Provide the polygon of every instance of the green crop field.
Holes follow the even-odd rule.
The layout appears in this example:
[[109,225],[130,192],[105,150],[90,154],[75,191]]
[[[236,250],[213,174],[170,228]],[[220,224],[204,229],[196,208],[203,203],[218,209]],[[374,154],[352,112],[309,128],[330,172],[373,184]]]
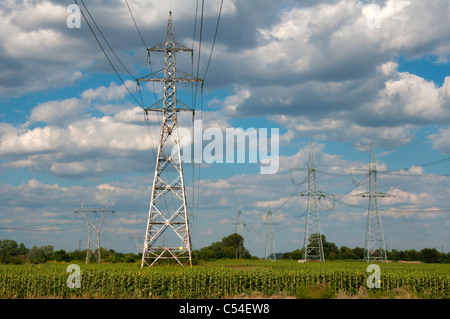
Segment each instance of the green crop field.
[[0,298],[178,298],[182,299],[205,298],[226,298],[245,294],[250,295],[256,292],[266,296],[291,296],[301,298],[311,297],[310,291],[322,287],[332,295],[318,294],[317,298],[329,298],[337,295],[358,296],[363,288],[366,298],[393,298],[395,290],[402,289],[415,298],[450,298],[450,266],[446,264],[412,264],[392,263],[380,264],[380,288],[367,288],[367,278],[372,274],[367,271],[368,262],[353,262],[298,263],[294,261],[229,260],[208,263],[192,267],[166,266],[159,265],[152,268],[141,269],[137,264],[79,264],[81,272],[80,281],[80,288],[69,288],[67,282],[72,273],[67,271],[68,263],[58,263],[15,265],[0,265]]

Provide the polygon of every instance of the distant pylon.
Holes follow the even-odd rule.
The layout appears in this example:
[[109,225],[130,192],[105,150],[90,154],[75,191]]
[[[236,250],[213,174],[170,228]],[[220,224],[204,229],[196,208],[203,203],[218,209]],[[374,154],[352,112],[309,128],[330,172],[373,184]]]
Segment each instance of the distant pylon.
[[236,225],[236,233],[242,236],[243,236],[244,228],[246,225],[242,220],[242,203],[240,199],[239,203],[239,207],[237,221],[232,223],[232,224]]
[[133,239],[135,243],[137,251],[137,254],[141,253],[143,250],[142,240],[146,238],[142,236],[131,236],[130,239]]
[[265,258],[266,260],[271,259],[276,260],[275,244],[274,239],[273,229],[272,212],[270,204],[269,203],[269,208],[267,216],[267,221],[262,224],[268,225],[267,226],[266,244],[265,251]]
[[[85,218],[89,233],[88,236],[88,241],[86,253],[86,259],[85,263],[87,264],[92,256],[94,256],[99,264],[101,260],[100,245],[100,232],[102,224],[106,214],[106,212],[110,212],[114,213],[114,211],[108,211],[108,203],[106,203],[105,207],[92,209],[85,207],[81,201],[82,212]],[[90,220],[88,213],[93,215],[96,217],[95,220]],[[91,235],[95,232],[95,236]],[[75,213],[79,213],[76,210]]]
[[[247,226],[243,221],[242,218],[242,205],[241,198],[239,202],[239,207],[237,221],[232,223],[232,224],[236,225],[236,233],[239,234],[243,239],[244,233],[244,227]],[[242,258],[242,252],[243,244],[242,240],[239,244],[239,248],[237,252],[237,258]]]
[[325,261],[324,254],[321,230],[320,229],[318,205],[318,200],[319,200],[328,196],[335,196],[324,192],[316,190],[316,174],[314,148],[311,141],[309,148],[308,173],[308,191],[299,193],[298,195],[308,197],[306,222],[305,223],[304,244],[303,248],[304,260],[310,260]]
[[182,266],[188,263],[192,267],[192,251],[182,162],[180,140],[178,130],[177,111],[195,111],[177,99],[177,82],[193,82],[202,80],[176,69],[175,52],[193,52],[188,48],[175,42],[172,18],[173,13],[169,12],[166,37],[165,42],[148,49],[148,53],[152,52],[161,52],[165,54],[165,64],[164,69],[137,80],[138,84],[142,81],[164,82],[164,98],[145,110],[146,115],[150,111],[160,112],[162,116],[162,121],[159,144],[149,210],[148,220],[142,256],[141,267],[152,266],[160,259],[174,259]]
[[365,247],[364,254],[364,261],[371,262],[375,260],[379,260],[383,262],[387,261],[387,251],[382,228],[381,217],[379,212],[378,199],[380,197],[392,197],[394,196],[386,193],[377,192],[377,173],[373,142],[370,149],[369,170],[369,191],[354,196],[367,197],[369,198],[369,200],[366,229]]

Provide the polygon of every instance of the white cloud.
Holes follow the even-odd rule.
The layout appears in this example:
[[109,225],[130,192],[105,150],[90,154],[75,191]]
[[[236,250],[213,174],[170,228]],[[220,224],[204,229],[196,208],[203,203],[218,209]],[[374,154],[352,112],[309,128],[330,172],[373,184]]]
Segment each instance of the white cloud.
[[210,235],[214,234],[214,233],[213,229],[209,228],[205,230],[200,233],[206,235]]
[[71,162],[69,163],[53,163],[50,168],[51,172],[57,175],[75,175],[84,174],[88,171],[88,167],[85,163],[81,162]]
[[[373,141],[379,146],[391,148],[407,144],[415,137],[414,132],[423,125],[438,122],[448,121],[449,93],[446,83],[441,87],[416,75],[397,71],[398,65],[393,58],[402,55],[417,58],[432,54],[439,59],[444,59],[450,52],[442,49],[449,43],[447,35],[450,25],[445,17],[450,5],[445,1],[435,1],[432,6],[420,1],[387,1],[381,5],[381,29],[371,29],[366,25],[365,7],[359,1],[341,1],[311,6],[296,7],[280,12],[280,19],[275,25],[271,24],[258,29],[260,37],[256,46],[245,50],[217,52],[216,59],[227,66],[220,74],[225,78],[230,75],[239,85],[242,94],[231,95],[225,106],[229,116],[238,117],[260,115],[267,116],[281,125],[285,125],[297,136],[308,136],[317,139],[344,141],[355,140],[355,146],[359,149]],[[435,17],[441,17],[446,21],[436,29]]]
[[135,88],[136,84],[129,80],[125,81],[125,85],[118,86],[115,82],[111,82],[109,87],[102,86],[98,88],[94,89],[89,89],[85,91],[81,94],[81,97],[89,101],[93,100],[108,101],[119,100],[124,98],[128,93],[126,87]]
[[[13,5],[1,3],[0,8],[0,48],[3,54],[0,60],[0,65],[3,71],[0,77],[0,94],[8,96],[19,96],[27,92],[69,85],[82,78],[81,69],[91,63],[78,57],[89,52],[88,46],[77,37],[71,37],[64,34],[69,30],[66,26],[66,8],[60,4],[54,4],[49,1],[44,1],[27,6],[22,2],[17,1]],[[87,59],[93,55],[89,54]]]
[[428,205],[434,205],[433,195],[426,193],[418,193],[420,194],[408,192],[394,187],[392,187],[386,192],[395,197],[387,197],[382,201],[387,205],[401,204],[418,205],[425,203]]
[[[77,121],[65,127],[48,126],[25,130],[15,130],[3,134],[0,138],[0,154],[11,159],[2,166],[18,168],[29,168],[59,175],[83,176],[87,174],[100,175],[120,169],[127,171],[139,170],[143,164],[139,162],[142,156],[151,156],[150,151],[156,142],[151,143],[149,135],[143,123],[136,124],[117,121],[113,117],[105,116],[100,118],[93,118]],[[152,135],[156,139],[158,134]]]
[[30,122],[45,122],[51,125],[64,126],[73,121],[79,118],[80,115],[83,114],[87,106],[87,104],[82,100],[75,98],[71,98],[66,100],[56,101],[50,101],[42,103],[36,106],[32,111],[30,117]]
[[442,153],[446,154],[450,153],[450,127],[441,127],[443,128],[439,128],[439,132],[437,134],[433,134],[429,135],[429,139],[431,140],[432,146],[435,150],[436,149],[440,150]]
[[450,77],[446,77],[445,81],[443,86],[437,88],[433,81],[428,81],[416,75],[405,72],[399,72],[397,77],[386,82],[384,89],[379,91],[379,97],[374,107],[374,112],[379,116],[395,118],[399,121],[412,122],[423,122],[427,123],[434,122],[441,122],[449,119],[449,115],[448,108],[450,95],[448,95],[447,88],[450,82]]

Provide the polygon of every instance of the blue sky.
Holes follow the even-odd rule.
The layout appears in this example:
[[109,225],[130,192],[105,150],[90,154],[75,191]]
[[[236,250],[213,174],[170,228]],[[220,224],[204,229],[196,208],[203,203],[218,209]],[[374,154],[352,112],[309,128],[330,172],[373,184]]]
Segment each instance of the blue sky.
[[[450,215],[449,161],[435,162],[450,157],[450,97],[449,56],[450,6],[448,1],[365,1],[349,0],[311,1],[225,0],[212,59],[205,81],[203,95],[199,94],[195,103],[196,119],[202,118],[204,128],[278,128],[280,133],[280,169],[275,175],[261,175],[258,164],[238,164],[184,165],[194,250],[208,245],[235,231],[235,220],[241,198],[245,224],[245,244],[253,255],[263,256],[266,236],[264,217],[270,204],[274,212],[276,252],[292,251],[303,246],[306,199],[291,195],[307,188],[291,183],[290,169],[306,167],[310,140],[315,145],[318,189],[336,194],[337,202],[321,203],[320,219],[323,235],[339,246],[364,247],[367,201],[352,195],[368,190],[362,169],[368,163],[370,143],[374,143],[379,171],[379,191],[394,194],[393,198],[380,200],[385,238],[389,248],[410,249],[434,247],[448,251]],[[80,238],[84,249],[87,242],[87,230],[82,216],[72,213],[80,208],[80,201],[91,207],[101,207],[108,201],[115,214],[106,217],[102,235],[102,246],[119,251],[137,251],[132,236],[144,236],[155,160],[153,153],[159,130],[157,117],[150,117],[151,135],[147,132],[142,110],[130,96],[109,64],[83,20],[79,29],[66,27],[67,7],[73,1],[11,0],[0,4],[0,193],[2,204],[0,211],[0,237],[24,242],[27,247],[51,244],[58,249],[75,250]],[[86,5],[115,52],[136,78],[150,74],[146,53],[124,1],[85,0]],[[189,57],[177,57],[177,66],[185,72],[197,71],[200,20],[194,37],[195,1],[171,0],[170,4],[173,15],[176,41],[194,49],[194,68]],[[147,45],[152,46],[164,41],[169,6],[167,1],[129,0],[135,19]],[[205,2],[199,76],[204,75],[212,44],[220,4],[218,0]],[[380,7],[380,28],[370,28],[366,21],[373,18],[367,8],[370,3]],[[134,81],[107,50],[130,90],[137,96]],[[149,85],[142,89],[145,106],[154,102],[153,86]],[[192,104],[192,87],[186,86],[179,98],[188,105]],[[162,67],[160,56],[151,56],[153,71]],[[305,171],[299,170],[292,175],[297,182],[306,179]],[[182,127],[189,127],[192,118],[184,114],[180,119]],[[161,87],[156,86],[156,95],[161,96]]]

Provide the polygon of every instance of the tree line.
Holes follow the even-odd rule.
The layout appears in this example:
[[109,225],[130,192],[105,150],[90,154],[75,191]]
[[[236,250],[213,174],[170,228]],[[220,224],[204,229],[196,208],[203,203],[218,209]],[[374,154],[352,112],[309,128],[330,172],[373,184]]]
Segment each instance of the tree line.
[[[26,248],[23,243],[17,244],[17,241],[6,239],[4,240],[0,240],[0,263],[5,264],[44,263],[49,261],[64,262],[84,262],[86,258],[86,250],[79,250],[68,252],[62,249],[58,250],[54,250],[54,246],[50,245],[37,247],[35,244],[32,248]],[[118,262],[133,262],[140,260],[141,256],[133,253],[123,253],[117,252],[111,249],[110,250],[100,247],[101,258],[103,262],[109,262],[113,263]]]
[[[84,262],[86,258],[86,250],[67,252],[62,249],[58,250],[54,250],[54,246],[50,245],[37,247],[35,244],[32,248],[26,248],[23,243],[18,244],[15,240],[4,239],[0,241],[0,264],[44,263],[49,261],[64,262]],[[258,257],[252,256],[249,251],[244,245],[244,238],[240,235],[235,233],[209,245],[200,249],[192,251],[192,256],[194,263],[201,261],[211,261],[221,259],[257,259]],[[450,263],[450,253],[446,253],[440,252],[434,248],[425,248],[419,251],[412,249],[403,251],[395,249],[387,252],[387,256],[388,260],[397,261],[418,261],[428,263]],[[351,248],[344,246],[338,248],[336,244],[327,241],[325,236],[322,234],[322,239],[325,261],[353,259],[361,261],[364,257],[364,248],[359,247]],[[131,263],[141,261],[141,254],[117,252],[111,249],[100,248],[101,261],[108,263]],[[276,254],[276,259],[297,260],[303,259],[303,249],[296,249],[294,251]]]
[[[443,253],[434,248],[425,248],[419,251],[413,249],[403,250],[392,249],[391,251],[387,251],[387,259],[393,261],[418,261],[426,263],[450,263],[450,253]],[[351,248],[342,245],[339,249],[335,243],[327,241],[325,235],[321,234],[324,253],[324,257],[326,261],[335,260],[342,260],[349,259],[362,260],[364,257],[364,248],[359,247]],[[303,259],[303,248],[301,249],[297,249],[291,252],[277,254],[277,258],[282,259],[291,259],[296,260]]]
[[[86,258],[86,250],[67,252],[62,249],[58,250],[54,250],[54,246],[50,245],[37,247],[36,245],[31,248],[26,248],[23,243],[18,244],[15,240],[4,239],[6,240],[0,240],[0,264],[46,263],[50,261],[63,262],[84,262]],[[225,237],[219,242],[214,242],[210,245],[197,250],[192,250],[192,258],[195,263],[199,261],[207,261],[221,259],[241,259],[258,258],[251,255],[249,251],[244,246],[244,238],[238,234],[234,234]],[[141,254],[127,253],[123,253],[117,252],[111,249],[107,250],[100,247],[101,262],[112,263],[130,263],[140,261],[142,256]],[[95,262],[95,258],[91,258],[91,262]]]

